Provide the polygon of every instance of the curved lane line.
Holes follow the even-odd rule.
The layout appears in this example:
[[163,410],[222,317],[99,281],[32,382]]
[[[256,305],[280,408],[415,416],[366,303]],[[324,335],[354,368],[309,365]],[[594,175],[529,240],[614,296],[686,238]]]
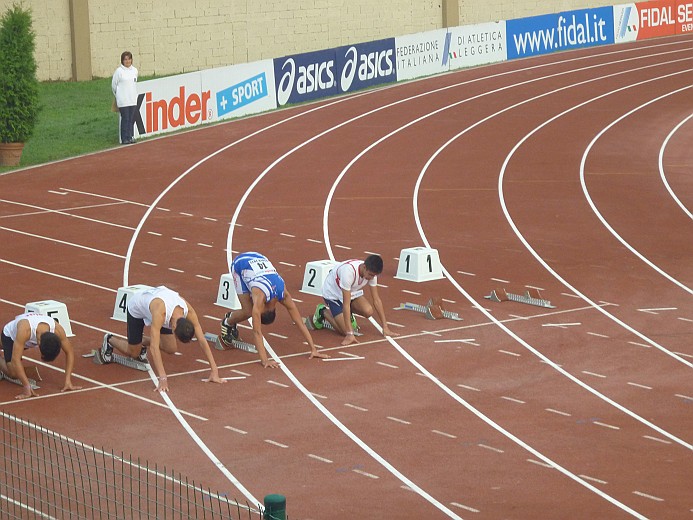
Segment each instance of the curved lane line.
[[[127,251],[123,273],[123,284],[127,287],[129,268],[133,249],[142,228],[147,219],[158,203],[176,184],[203,163],[215,156],[242,142],[279,125],[304,115],[361,96],[357,95],[344,98],[300,113],[256,131],[223,147],[200,160],[185,171],[162,191],[147,209],[134,232]],[[168,396],[164,395],[166,403],[182,425],[199,446],[234,485],[238,483],[237,488],[250,500],[254,503],[258,502],[223,465],[209,449],[184,419]],[[227,244],[227,262],[230,266],[232,254],[232,235],[240,210],[250,193],[261,179],[279,162],[285,157],[328,132],[324,132],[293,149],[270,165],[249,187],[239,202],[234,213],[229,229]],[[341,127],[357,119],[395,105],[420,97],[466,84],[491,78],[519,72],[538,67],[516,70],[480,78],[428,92],[378,108],[334,127],[330,131]],[[440,504],[453,518],[459,518],[454,513]],[[150,368],[149,375],[156,384],[155,375]],[[545,78],[534,79],[520,84],[529,83]],[[623,61],[642,59],[639,57],[629,58]],[[555,76],[575,72],[570,71],[558,74]],[[283,371],[288,372],[285,366],[281,364]],[[596,65],[585,68],[590,68],[604,65]],[[276,359],[274,352],[272,356]]]
[[658,161],[660,176],[664,185],[671,196],[678,205],[690,219],[693,219],[693,215],[679,199],[670,186],[666,178],[663,162],[663,157],[668,143],[675,133],[688,121],[693,117],[693,112],[677,125],[666,137],[660,150]]
[[668,280],[693,295],[693,290],[664,271],[639,252],[614,230],[599,211],[589,194],[585,179],[585,165],[588,156],[593,146],[607,131],[620,122],[639,110],[672,95],[676,94],[691,88],[691,86],[687,86],[665,94],[664,94],[641,105],[631,110],[618,118],[601,130],[588,145],[582,157],[580,165],[580,182],[586,199],[595,214],[609,232],[625,247],[646,264]]

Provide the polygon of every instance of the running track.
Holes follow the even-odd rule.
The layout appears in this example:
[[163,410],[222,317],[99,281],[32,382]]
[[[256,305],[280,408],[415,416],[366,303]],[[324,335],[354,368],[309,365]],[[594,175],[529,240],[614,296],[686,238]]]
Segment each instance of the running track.
[[[206,486],[242,500],[282,492],[291,518],[691,518],[693,514],[693,216],[693,37],[687,36],[574,52],[482,67],[290,109],[0,176],[0,307],[6,323],[30,301],[55,298],[68,304],[78,356],[74,380],[83,390],[61,395],[62,363],[43,365],[40,398],[14,402],[18,387],[0,382],[1,408],[83,442],[172,467]],[[120,366],[98,366],[80,356],[99,346],[104,332],[124,333],[124,325],[111,319],[117,288],[130,283],[163,284],[180,291],[196,308],[206,330],[216,333],[224,309],[214,305],[218,283],[232,252],[264,251],[280,270],[304,315],[311,313],[319,298],[299,292],[306,262],[328,258],[345,259],[377,252],[386,260],[381,292],[395,336],[390,342],[362,318],[362,342],[345,350],[328,330],[314,333],[315,341],[337,359],[357,355],[365,359],[326,362],[311,360],[283,310],[265,338],[282,363],[282,370],[263,369],[251,354],[214,351],[224,377],[247,376],[220,386],[200,382],[207,372],[194,345],[165,360],[171,388],[169,404],[156,393],[148,376]],[[446,278],[419,284],[394,278],[401,248],[425,245],[439,249]],[[402,302],[424,303],[432,296],[441,296],[465,321],[429,320],[414,312],[391,310]],[[537,286],[555,310],[483,298],[499,286],[515,294]],[[178,410],[209,451],[203,452],[167,406]]]

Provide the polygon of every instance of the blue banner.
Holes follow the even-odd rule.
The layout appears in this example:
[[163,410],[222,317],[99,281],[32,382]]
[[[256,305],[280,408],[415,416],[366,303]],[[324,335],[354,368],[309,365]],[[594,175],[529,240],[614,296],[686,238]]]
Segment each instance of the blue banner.
[[327,97],[338,93],[336,59],[335,48],[274,59],[274,72],[277,95],[277,102],[279,106]]
[[506,21],[507,49],[508,60],[559,51],[614,43],[614,33],[613,10],[612,6],[592,9],[581,10]]
[[394,37],[382,40],[341,47],[336,49],[337,65],[340,92],[349,92],[397,80],[396,69],[396,49]]

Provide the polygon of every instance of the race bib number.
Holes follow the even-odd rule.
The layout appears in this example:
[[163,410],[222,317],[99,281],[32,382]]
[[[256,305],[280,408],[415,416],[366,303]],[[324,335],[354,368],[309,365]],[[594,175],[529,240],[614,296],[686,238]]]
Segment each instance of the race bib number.
[[255,276],[273,274],[277,274],[276,270],[270,261],[265,259],[253,259],[249,261],[249,266]]

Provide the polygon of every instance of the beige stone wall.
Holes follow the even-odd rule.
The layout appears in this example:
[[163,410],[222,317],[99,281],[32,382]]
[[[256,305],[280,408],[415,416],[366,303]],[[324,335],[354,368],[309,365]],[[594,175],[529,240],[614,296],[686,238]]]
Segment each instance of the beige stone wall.
[[[68,0],[24,0],[21,4],[32,9],[33,26],[36,36],[36,59],[38,67],[37,74],[40,80],[70,79],[72,64],[69,7]],[[3,13],[18,0],[0,0],[0,13]]]
[[[120,52],[131,50],[141,75],[166,75],[246,62],[430,30],[442,27],[442,0],[119,0],[89,0],[92,71],[95,77],[109,77],[119,64]],[[37,39],[38,76],[42,80],[67,80],[72,76],[69,0],[23,0],[24,4],[32,8]],[[459,0],[460,24],[466,24],[523,17],[552,12],[614,4],[607,0],[558,0],[550,2],[534,0]],[[4,10],[18,0],[0,0],[0,10]]]
[[481,2],[477,0],[458,0],[460,12],[460,25],[492,21],[521,18],[551,13],[581,9],[615,5],[627,2],[623,1],[601,0],[555,0],[551,1],[531,0],[485,0]]

